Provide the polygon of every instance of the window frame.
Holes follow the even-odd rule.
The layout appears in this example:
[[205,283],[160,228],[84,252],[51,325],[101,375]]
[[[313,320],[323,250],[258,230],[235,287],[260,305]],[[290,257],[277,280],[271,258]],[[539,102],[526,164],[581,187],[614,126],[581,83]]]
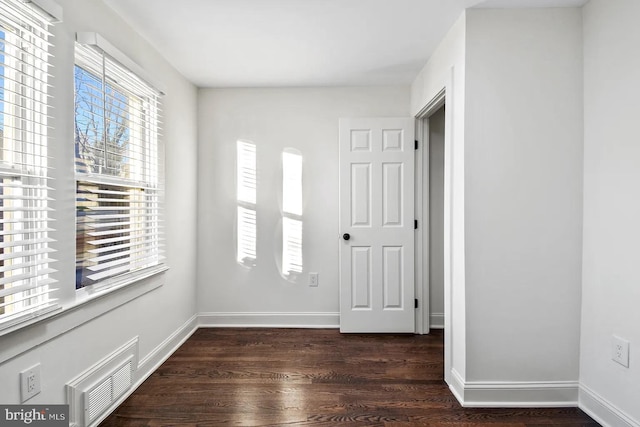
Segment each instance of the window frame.
[[[127,255],[122,250],[119,267],[102,267],[109,262],[117,262],[118,249],[111,253],[112,257],[106,259],[102,265],[98,264],[91,266],[101,271],[113,273],[97,279],[93,283],[79,287],[78,274],[79,249],[76,250],[76,294],[89,296],[97,292],[119,288],[169,269],[164,262],[162,242],[164,238],[161,224],[164,211],[164,181],[162,147],[160,135],[161,126],[160,107],[160,96],[164,93],[155,88],[136,67],[134,63],[114,48],[99,35],[94,33],[78,33],[75,47],[74,74],[74,82],[77,77],[76,71],[78,67],[102,81],[101,94],[105,99],[110,88],[124,94],[127,101],[126,110],[129,115],[131,102],[138,103],[137,107],[133,109],[139,115],[127,116],[126,133],[137,141],[129,147],[126,156],[131,176],[125,178],[103,173],[96,173],[89,168],[82,172],[78,171],[78,149],[74,150],[76,157],[75,181],[77,190],[80,186],[96,186],[103,195],[98,197],[113,202],[98,202],[97,208],[107,209],[99,203],[121,207],[117,212],[128,210],[134,213],[133,202],[118,204],[114,195],[110,199],[109,193],[118,193],[117,188],[125,189],[147,198],[145,211],[147,215],[153,215],[152,220],[134,229],[144,234],[151,226],[149,249],[138,250],[134,253],[149,253],[151,260],[150,264],[128,268],[122,268],[128,263],[121,260],[131,259],[134,265],[138,258],[132,256],[133,252]],[[76,209],[76,240],[85,234],[80,233],[78,219],[80,192],[77,192]],[[81,59],[87,55],[94,55],[93,59],[99,58],[102,62],[102,69]],[[109,137],[106,124],[101,133],[106,150]],[[134,159],[132,153],[136,148],[140,149],[139,158]],[[146,91],[141,94],[136,92],[142,85]],[[129,244],[133,245],[133,227],[129,231],[132,237]],[[94,233],[110,234],[108,229]],[[107,156],[104,156],[104,165],[108,167]],[[123,238],[128,234],[124,230],[119,237]],[[103,121],[105,115],[112,115],[111,111],[103,113]],[[136,79],[133,83],[126,78]],[[95,273],[95,278],[103,273]],[[74,121],[77,114],[77,109],[74,113]]]
[[60,22],[50,11],[37,4],[26,4],[20,1],[7,0],[0,7],[0,26],[3,35],[1,55],[2,59],[1,109],[2,139],[0,143],[0,216],[1,220],[0,277],[0,335],[4,334],[40,319],[61,308],[57,298],[57,289],[52,286],[57,282],[49,276],[57,271],[49,265],[55,261],[48,256],[53,250],[49,244],[54,241],[49,237],[51,219],[47,212],[51,210],[49,194],[51,184],[47,152],[51,127],[48,122],[48,112],[50,107],[49,88],[49,69],[52,65],[49,26],[55,21]]

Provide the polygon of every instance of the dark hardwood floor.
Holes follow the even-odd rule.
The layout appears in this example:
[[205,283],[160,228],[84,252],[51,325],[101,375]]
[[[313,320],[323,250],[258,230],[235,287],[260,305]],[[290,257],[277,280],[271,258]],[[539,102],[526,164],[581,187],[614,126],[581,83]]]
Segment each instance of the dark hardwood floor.
[[578,408],[526,409],[477,409],[461,408],[443,381],[443,331],[435,331],[430,335],[342,335],[336,330],[274,329],[199,329],[111,415],[100,426],[443,426],[533,427],[538,426],[599,426]]

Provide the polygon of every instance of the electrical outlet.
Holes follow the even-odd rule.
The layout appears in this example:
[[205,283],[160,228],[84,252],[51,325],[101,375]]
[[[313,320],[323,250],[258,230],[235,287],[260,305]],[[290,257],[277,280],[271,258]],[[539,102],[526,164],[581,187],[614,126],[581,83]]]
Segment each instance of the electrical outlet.
[[627,368],[629,367],[629,343],[628,341],[616,336],[612,336],[612,360]]
[[24,402],[29,399],[41,392],[40,377],[40,364],[37,364],[21,372],[20,371],[21,394],[21,402]]
[[318,287],[319,281],[319,274],[314,272],[310,273],[309,274],[309,286],[312,287]]

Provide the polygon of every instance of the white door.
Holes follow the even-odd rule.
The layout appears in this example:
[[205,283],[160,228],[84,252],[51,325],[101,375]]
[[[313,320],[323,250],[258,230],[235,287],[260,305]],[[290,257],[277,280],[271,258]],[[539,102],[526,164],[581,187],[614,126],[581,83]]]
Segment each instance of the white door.
[[340,332],[415,332],[414,284],[414,171],[415,167],[414,120],[409,118],[340,119],[340,268]]

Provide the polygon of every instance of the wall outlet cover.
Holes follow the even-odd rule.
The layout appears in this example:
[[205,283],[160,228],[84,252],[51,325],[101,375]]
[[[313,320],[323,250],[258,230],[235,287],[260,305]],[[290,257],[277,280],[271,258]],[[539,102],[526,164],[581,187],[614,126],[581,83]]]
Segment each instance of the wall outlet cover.
[[612,338],[612,360],[627,368],[629,367],[629,341],[614,335]]
[[312,287],[317,287],[319,283],[319,274],[315,272],[311,272],[313,273],[309,273],[309,286]]
[[25,402],[41,392],[41,383],[40,364],[37,364],[21,372],[20,373],[20,378],[21,402]]

